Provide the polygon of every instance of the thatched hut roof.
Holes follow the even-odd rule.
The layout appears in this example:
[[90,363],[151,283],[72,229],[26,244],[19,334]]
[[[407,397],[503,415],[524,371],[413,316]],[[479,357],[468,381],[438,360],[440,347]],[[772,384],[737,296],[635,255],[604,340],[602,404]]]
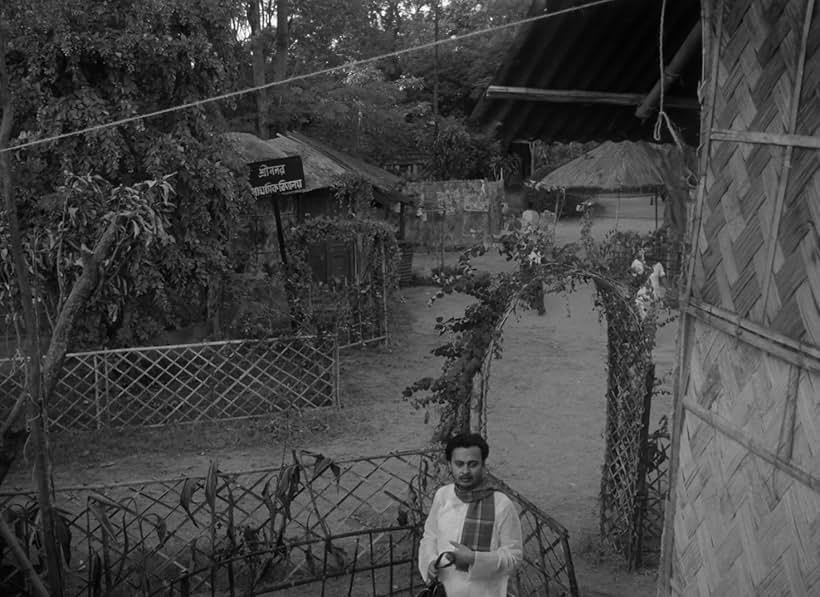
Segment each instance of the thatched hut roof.
[[269,140],[263,140],[250,133],[232,132],[225,135],[232,142],[236,150],[245,160],[249,162],[293,156],[301,156],[303,166],[305,183],[303,188],[292,192],[292,194],[306,193],[320,189],[332,187],[342,175],[349,174],[349,170],[328,156],[309,145],[281,135]]
[[286,132],[266,141],[250,133],[232,132],[225,134],[242,158],[249,162],[293,156],[301,156],[303,165],[305,184],[304,188],[290,193],[304,193],[319,189],[331,188],[345,175],[360,176],[373,185],[379,195],[379,199],[389,202],[413,203],[412,199],[400,193],[402,178],[356,157],[333,148],[323,143],[297,132]]
[[685,175],[683,157],[674,146],[657,145],[640,142],[626,142],[616,143],[608,141],[579,157],[557,168],[533,184],[536,189],[549,190],[561,188],[568,189],[586,189],[600,191],[643,192],[681,187],[681,178]]

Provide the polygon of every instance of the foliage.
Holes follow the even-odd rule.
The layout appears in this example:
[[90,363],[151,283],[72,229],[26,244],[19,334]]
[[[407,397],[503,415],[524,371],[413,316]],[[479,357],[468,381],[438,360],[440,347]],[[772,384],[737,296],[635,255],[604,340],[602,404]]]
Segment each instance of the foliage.
[[[385,297],[375,302],[367,301],[367,297],[382,297],[382,280],[381,263],[385,264],[385,286],[388,292],[398,286],[398,271],[399,251],[394,230],[389,224],[379,220],[314,218],[289,231],[287,245],[292,248],[289,254],[289,286],[291,315],[305,331],[312,333],[339,332],[339,328],[354,326],[354,312],[359,316],[378,320],[384,314],[378,311],[378,306]],[[354,280],[330,279],[324,282],[317,280],[311,261],[311,251],[322,250],[327,242],[344,244],[351,247],[364,261],[357,266],[358,274]]]
[[[32,498],[23,503],[9,505],[1,514],[12,531],[19,546],[23,548],[34,568],[37,573],[44,576],[44,571],[46,567],[46,554],[41,539],[40,520],[42,516],[41,509],[37,500]],[[60,555],[67,566],[72,565],[71,548],[72,534],[70,529],[71,513],[56,508],[55,525],[55,539],[60,549]],[[18,567],[19,574],[9,574],[9,567],[3,566],[3,574],[0,578],[0,589],[5,595],[22,594],[23,587],[26,583],[22,580],[24,576]],[[5,541],[0,538],[0,556],[7,548]],[[3,560],[4,564],[10,560]]]
[[498,161],[498,157],[501,152],[499,143],[489,135],[472,131],[457,119],[451,118],[442,120],[437,134],[431,139],[432,149],[431,160],[429,166],[433,178],[438,180],[490,178]]
[[[333,544],[333,538],[314,492],[313,484],[320,476],[330,473],[338,484],[342,471],[340,464],[322,454],[305,451],[298,453],[294,449],[291,464],[283,465],[276,474],[266,478],[260,494],[268,515],[260,524],[237,524],[236,519],[246,515],[239,502],[249,489],[237,483],[235,476],[219,469],[218,461],[211,460],[205,479],[186,478],[179,491],[178,503],[194,526],[199,526],[194,513],[207,512],[207,539],[196,538],[191,541],[192,562],[189,571],[201,575],[211,569],[211,578],[234,592],[238,584],[247,584],[251,594],[254,586],[284,578],[300,567],[299,556],[303,556],[310,568],[312,543],[320,543],[307,529],[303,530],[295,519],[299,513],[292,509],[295,498],[306,491],[323,537],[324,547],[341,569],[346,565],[348,556],[342,548]],[[134,498],[115,500],[94,492],[89,498],[89,510],[109,544],[118,544],[119,549],[103,554],[91,550],[92,573],[89,578],[91,592],[98,595],[103,589],[103,576],[110,579],[106,582],[145,589],[159,572],[151,569],[152,555],[163,552],[167,540],[174,535],[168,532],[166,520],[156,513],[139,508]],[[133,547],[129,545],[129,528],[138,528],[139,540]],[[156,533],[156,547],[148,548],[149,531]],[[197,562],[197,554],[205,556],[204,570]],[[195,501],[200,490],[204,500],[200,506]],[[227,578],[215,571],[230,568]],[[318,570],[311,568],[310,572],[315,575]]]
[[[516,30],[512,27],[439,46],[437,67],[432,49],[411,52],[330,74],[311,77],[273,88],[269,120],[275,130],[299,129],[344,151],[351,151],[380,164],[430,154],[434,130],[433,91],[438,78],[438,112],[444,120],[443,126],[463,123],[494,74]],[[435,37],[435,17],[432,1],[422,0],[290,0],[288,76],[295,76],[432,42]],[[491,0],[480,4],[458,0],[439,4],[439,40],[514,21],[523,15],[528,5],[517,0]],[[273,55],[275,36],[275,2],[262,0],[263,36],[267,55]],[[253,131],[255,105],[251,96],[241,99],[231,121],[237,126]],[[250,40],[243,47],[244,59],[239,71],[243,84],[251,85]],[[268,80],[273,80],[273,63],[267,64]],[[490,172],[481,162],[473,170]]]
[[[238,323],[243,337],[266,337],[283,332],[290,324],[302,333],[313,335],[334,333],[340,336],[355,336],[355,327],[362,324],[376,327],[383,317],[383,288],[390,292],[398,286],[398,269],[400,254],[393,227],[386,222],[359,217],[355,219],[319,217],[307,220],[285,232],[288,261],[288,272],[282,279],[270,277],[267,282],[273,290],[283,282],[287,292],[288,313],[269,305],[256,313],[250,313]],[[356,252],[361,261],[357,264],[358,276],[354,279],[333,278],[325,280],[322,272],[313,271],[315,263],[324,259],[327,243],[346,245]],[[382,259],[385,263],[386,283],[383,287],[381,267]]]
[[[432,352],[445,359],[439,378],[422,378],[406,388],[402,394],[418,408],[426,408],[434,404],[440,406],[441,414],[433,440],[444,441],[454,433],[470,428],[470,405],[474,395],[477,376],[487,374],[484,370],[487,359],[499,357],[503,325],[508,315],[518,307],[532,308],[541,300],[542,292],[572,292],[579,284],[594,283],[596,288],[596,304],[601,315],[606,317],[610,336],[622,336],[628,339],[640,362],[650,362],[658,310],[649,282],[650,268],[644,266],[639,273],[630,266],[654,242],[651,237],[628,233],[611,233],[601,242],[596,242],[591,236],[591,221],[587,213],[583,221],[580,243],[557,246],[549,228],[515,225],[501,236],[499,252],[518,265],[516,272],[493,275],[475,270],[470,259],[487,251],[487,247],[479,246],[465,252],[459,259],[459,273],[441,275],[436,280],[440,288],[431,301],[456,291],[474,297],[477,301],[466,308],[463,316],[437,320],[436,329],[451,339]],[[639,299],[648,293],[651,308],[642,312]],[[644,379],[638,374],[632,376],[640,383]],[[634,366],[633,361],[623,366]]]
[[367,180],[358,175],[348,174],[338,178],[332,188],[333,195],[337,202],[337,213],[344,214],[348,216],[364,215],[370,208],[373,204],[374,198],[374,192],[373,185]]
[[[119,302],[116,312],[109,312],[102,301],[83,312],[73,346],[125,345],[143,342],[161,330],[204,319],[208,281],[229,270],[231,257],[227,250],[229,233],[251,196],[236,172],[244,172],[219,135],[219,112],[213,108],[197,108],[88,133],[15,153],[13,162],[22,226],[45,230],[50,223],[48,211],[38,207],[42,197],[52,195],[61,183],[62,172],[100,176],[114,184],[128,186],[175,171],[176,209],[168,215],[168,231],[178,242],[137,251],[132,257],[140,260],[140,267],[120,269],[110,291]],[[91,10],[83,0],[47,1],[33,4],[15,0],[4,4],[4,16],[12,31],[8,64],[13,84],[16,119],[11,143],[39,139],[220,93],[234,86],[238,44],[230,24],[237,7],[214,0],[152,0],[136,3],[119,0],[95,4]],[[45,286],[49,289],[60,286],[55,278]]]
[[[24,232],[23,245],[30,272],[34,298],[51,332],[82,270],[84,263],[111,228],[114,234],[111,249],[100,266],[107,283],[99,283],[85,308],[102,312],[112,319],[119,317],[129,295],[122,280],[139,275],[141,264],[140,254],[154,246],[167,247],[175,242],[169,231],[169,217],[175,207],[170,200],[173,189],[167,177],[130,186],[115,186],[98,176],[84,176],[66,175],[65,182],[52,193],[41,198],[35,207],[38,227],[29,226]],[[12,257],[9,251],[9,232],[7,219],[0,214],[0,287],[0,301],[18,329],[20,322],[19,294]]]

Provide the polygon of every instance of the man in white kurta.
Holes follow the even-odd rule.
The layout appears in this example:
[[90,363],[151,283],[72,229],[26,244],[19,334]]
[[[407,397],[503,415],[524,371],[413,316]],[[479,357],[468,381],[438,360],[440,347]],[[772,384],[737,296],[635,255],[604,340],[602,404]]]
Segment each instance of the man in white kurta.
[[[419,549],[419,569],[426,582],[437,576],[444,584],[448,597],[506,597],[508,578],[522,559],[522,541],[520,520],[514,504],[507,496],[491,487],[484,479],[484,467],[489,448],[481,436],[476,434],[463,434],[450,439],[445,450],[454,482],[439,489],[436,493],[428,515]],[[449,552],[443,560],[455,564],[435,569],[435,562],[439,554]],[[474,501],[478,503],[471,511]]]

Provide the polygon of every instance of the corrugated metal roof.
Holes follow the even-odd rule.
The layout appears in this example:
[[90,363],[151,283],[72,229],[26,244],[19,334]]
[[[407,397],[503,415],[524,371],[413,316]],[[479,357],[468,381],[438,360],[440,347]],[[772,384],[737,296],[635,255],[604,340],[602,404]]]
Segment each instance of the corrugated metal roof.
[[672,184],[661,157],[676,148],[638,142],[623,142],[617,143],[608,141],[585,154],[567,163],[548,174],[533,185],[538,189],[549,190],[557,188],[582,188],[606,191],[643,190],[664,188]]
[[[531,23],[521,27],[492,83],[501,86],[640,94],[648,94],[659,78],[659,29],[661,0],[622,0]],[[634,116],[635,106],[570,103],[553,103],[481,97],[471,117],[487,128],[497,128],[505,144],[516,139],[556,141],[623,140],[652,140],[653,117],[644,122]],[[699,0],[675,0],[667,2],[664,26],[664,57],[667,64],[700,18]],[[681,77],[666,94],[677,97],[697,98],[697,87],[701,71],[701,54],[696,51],[684,68]],[[699,117],[698,111],[666,108],[667,112],[688,143],[697,145]],[[555,11],[581,4],[588,0],[549,0],[549,11]],[[533,0],[530,16],[545,13],[547,0]]]

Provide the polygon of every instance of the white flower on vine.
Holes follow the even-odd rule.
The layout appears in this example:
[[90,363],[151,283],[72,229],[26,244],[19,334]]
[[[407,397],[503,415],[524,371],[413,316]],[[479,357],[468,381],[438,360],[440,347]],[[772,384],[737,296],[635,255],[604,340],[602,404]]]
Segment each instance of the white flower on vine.
[[650,288],[642,287],[637,292],[635,300],[636,307],[641,318],[641,319],[645,319],[653,302],[653,296]]
[[631,272],[635,275],[640,275],[644,273],[644,265],[642,261],[636,258],[632,263],[630,267]]
[[649,277],[648,282],[651,285],[654,297],[661,299],[664,297],[665,291],[661,283],[661,279],[666,277],[665,271],[663,267],[660,263],[656,263],[653,268],[652,272]]
[[533,249],[527,257],[529,265],[539,264],[541,263],[542,255],[538,252]]

